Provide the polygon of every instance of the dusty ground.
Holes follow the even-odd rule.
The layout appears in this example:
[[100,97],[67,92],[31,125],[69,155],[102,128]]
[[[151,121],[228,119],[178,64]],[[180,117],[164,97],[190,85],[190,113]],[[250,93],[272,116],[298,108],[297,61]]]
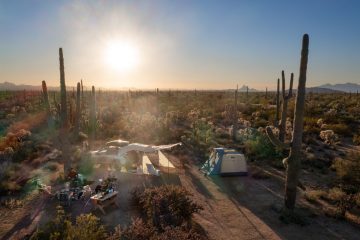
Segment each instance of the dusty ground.
[[[205,177],[192,162],[192,160],[182,156],[182,162],[185,158],[187,163],[181,163],[178,157],[167,154],[172,162],[178,167],[175,173],[165,173],[160,177],[147,177],[113,172],[118,179],[117,185],[120,192],[117,200],[119,207],[109,207],[104,210],[108,213],[104,216],[99,210],[94,210],[92,205],[82,201],[74,201],[68,209],[74,218],[77,214],[92,212],[96,215],[111,229],[119,224],[126,225],[138,214],[130,207],[129,196],[129,191],[137,186],[154,186],[162,184],[181,184],[193,194],[194,199],[204,207],[203,211],[195,216],[195,220],[203,227],[210,239],[327,239],[358,239],[360,229],[346,222],[325,217],[320,214],[309,214],[309,225],[303,226],[292,224],[287,225],[280,221],[278,210],[282,203],[283,177],[281,172],[271,169],[267,170],[272,177],[263,180],[255,179],[250,176],[244,177]],[[54,216],[57,201],[46,198],[35,193],[24,207],[14,210],[0,209],[0,239],[21,239]],[[88,179],[94,181],[106,177],[109,173],[108,169],[100,166]],[[308,205],[300,193],[299,206]],[[250,174],[254,171],[254,167],[250,167]]]

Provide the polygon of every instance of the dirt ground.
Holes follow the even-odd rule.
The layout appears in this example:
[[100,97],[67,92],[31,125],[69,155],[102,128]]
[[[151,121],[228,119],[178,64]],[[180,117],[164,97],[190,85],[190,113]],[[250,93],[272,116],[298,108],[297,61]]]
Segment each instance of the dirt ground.
[[[192,159],[187,159],[185,164],[180,162],[180,158],[170,154],[165,153],[178,169],[172,173],[163,172],[162,176],[158,177],[127,174],[109,171],[118,179],[116,183],[119,192],[117,200],[119,207],[112,206],[105,209],[106,216],[85,201],[73,201],[67,212],[71,213],[73,218],[82,213],[94,212],[110,230],[119,224],[124,226],[130,223],[132,218],[136,217],[137,213],[130,207],[130,190],[137,186],[149,187],[164,184],[178,184],[183,186],[191,192],[195,201],[201,204],[204,209],[193,218],[202,226],[210,239],[292,239],[359,239],[360,232],[359,228],[344,221],[332,219],[316,213],[316,208],[309,216],[309,225],[303,226],[292,224],[286,224],[279,220],[279,210],[283,201],[283,177],[281,173],[271,169],[267,170],[272,177],[265,179],[256,179],[251,177],[251,173],[256,167],[249,166],[249,176],[241,177],[206,177],[199,171],[197,166],[192,163]],[[4,209],[0,209],[0,239],[23,239],[28,234],[35,230],[37,226],[41,226],[54,216],[57,200],[46,198],[39,194],[34,194],[25,206],[12,211]],[[93,174],[87,177],[95,183],[100,179],[108,176],[109,172],[107,167],[97,166]],[[300,192],[298,202],[300,207],[307,205]],[[182,162],[185,156],[181,156]]]

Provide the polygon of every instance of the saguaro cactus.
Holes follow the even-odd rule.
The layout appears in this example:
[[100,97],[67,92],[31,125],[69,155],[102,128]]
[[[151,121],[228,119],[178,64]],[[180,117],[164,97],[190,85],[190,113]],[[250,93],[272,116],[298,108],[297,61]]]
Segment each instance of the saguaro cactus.
[[280,88],[280,79],[278,78],[277,82],[277,86],[276,103],[276,115],[275,119],[274,126],[277,127],[279,126],[279,122],[280,108],[280,92],[279,94]]
[[237,127],[237,120],[238,122],[237,113],[237,108],[238,92],[238,86],[237,84],[237,89],[235,91],[234,107],[233,118],[233,123],[232,136],[234,141],[236,141]]
[[285,89],[285,74],[283,70],[282,72],[282,106],[281,121],[279,127],[279,139],[282,143],[283,142],[285,141],[286,127],[287,112],[288,102],[289,100],[292,96],[293,76],[293,73],[291,73],[290,84],[288,94],[286,94]]
[[79,133],[80,123],[81,111],[80,107],[81,109],[80,101],[81,97],[80,90],[80,84],[78,81],[77,85],[76,100],[76,105],[75,122],[75,136],[77,137]]
[[267,99],[268,95],[268,88],[266,87],[265,95],[265,99]]
[[60,115],[61,127],[67,127],[68,123],[67,114],[67,105],[66,88],[65,81],[64,62],[63,53],[62,48],[59,48],[59,53],[60,71],[60,86],[61,104],[61,110]]
[[48,95],[46,82],[43,79],[42,83],[42,87],[43,95],[45,106],[47,113],[50,113],[50,107]]
[[93,85],[92,88],[91,102],[90,111],[90,122],[91,136],[92,140],[95,140],[96,124],[96,97],[95,88]]
[[290,148],[290,152],[288,157],[284,159],[284,164],[286,167],[285,197],[285,208],[291,211],[294,209],[296,200],[296,193],[301,165],[301,149],[302,141],[303,127],[305,104],[306,74],[307,70],[308,56],[309,38],[308,34],[304,34],[302,42],[301,58],[300,65],[300,72],[295,106],[293,127],[292,140],[290,144],[286,144],[278,140],[274,135],[270,127],[266,128],[267,133],[270,140],[273,144],[281,148]]

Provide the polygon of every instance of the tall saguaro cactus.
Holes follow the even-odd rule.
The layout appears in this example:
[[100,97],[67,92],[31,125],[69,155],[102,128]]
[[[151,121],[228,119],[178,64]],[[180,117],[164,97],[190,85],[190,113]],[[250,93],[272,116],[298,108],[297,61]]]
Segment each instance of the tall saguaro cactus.
[[59,48],[59,53],[60,71],[60,86],[61,104],[61,111],[60,113],[61,127],[66,128],[68,124],[67,113],[67,104],[66,89],[65,80],[64,61],[62,48]]
[[301,58],[300,65],[300,70],[298,86],[295,106],[294,115],[293,127],[292,140],[290,144],[286,144],[278,140],[274,135],[270,127],[266,128],[267,133],[270,140],[273,144],[281,148],[290,148],[290,152],[288,157],[284,159],[284,161],[286,168],[285,196],[285,208],[291,211],[294,209],[296,200],[296,193],[301,165],[301,150],[302,142],[303,126],[305,106],[306,75],[307,70],[308,56],[309,38],[308,34],[304,34],[302,42]]
[[44,101],[46,110],[49,115],[50,112],[50,108],[49,99],[48,95],[46,82],[43,79],[42,84],[42,88]]
[[279,77],[277,81],[277,85],[276,102],[276,114],[274,126],[277,127],[279,126],[279,122],[280,108],[280,92],[279,94],[280,88],[280,81]]
[[78,81],[77,85],[76,100],[76,105],[75,122],[75,136],[77,137],[79,133],[80,125],[81,109],[80,101],[81,97],[80,87],[80,83]]
[[91,138],[93,140],[95,140],[96,122],[96,97],[95,88],[96,87],[92,86],[91,102],[90,111],[90,120]]
[[237,84],[237,89],[235,91],[234,108],[233,119],[233,123],[232,136],[234,141],[236,141],[237,127],[237,120],[238,122],[237,113],[237,109],[238,93],[238,86]]
[[289,99],[292,97],[293,75],[293,73],[291,73],[290,84],[288,94],[286,94],[285,89],[285,74],[283,70],[282,72],[282,106],[281,121],[279,127],[279,139],[282,143],[283,142],[285,141],[286,127],[287,112],[288,104]]

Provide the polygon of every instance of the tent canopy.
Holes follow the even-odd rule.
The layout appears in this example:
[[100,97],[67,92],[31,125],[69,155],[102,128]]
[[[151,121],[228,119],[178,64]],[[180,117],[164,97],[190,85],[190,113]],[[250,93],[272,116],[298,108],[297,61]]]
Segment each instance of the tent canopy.
[[181,145],[181,143],[178,143],[166,145],[162,145],[156,146],[148,145],[137,143],[132,143],[120,148],[118,154],[119,155],[124,155],[128,152],[132,151],[136,151],[140,152],[149,153],[154,152],[165,149],[170,149],[178,145]]

